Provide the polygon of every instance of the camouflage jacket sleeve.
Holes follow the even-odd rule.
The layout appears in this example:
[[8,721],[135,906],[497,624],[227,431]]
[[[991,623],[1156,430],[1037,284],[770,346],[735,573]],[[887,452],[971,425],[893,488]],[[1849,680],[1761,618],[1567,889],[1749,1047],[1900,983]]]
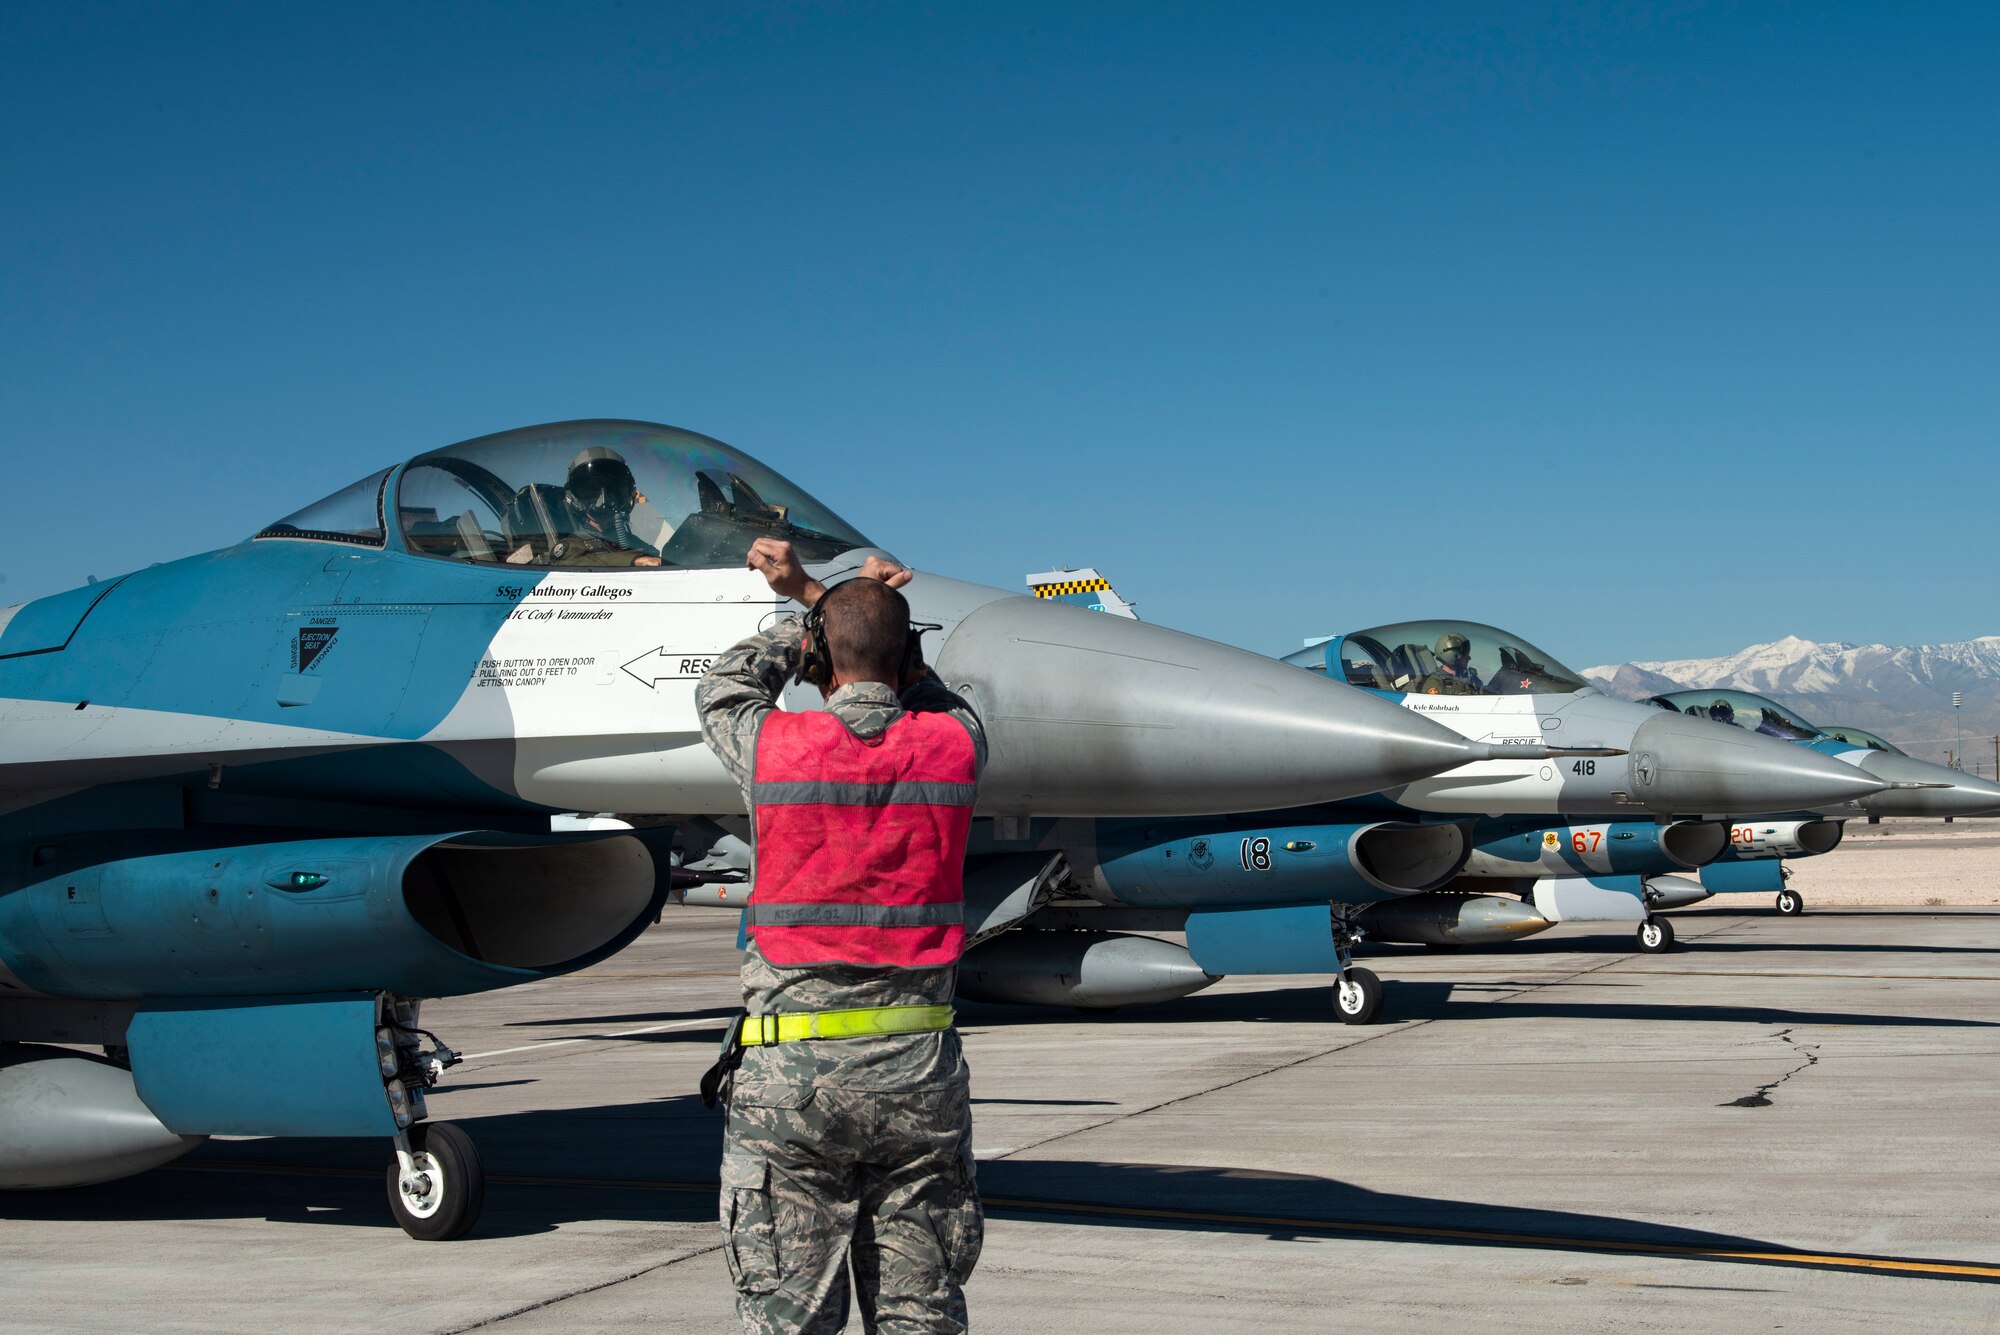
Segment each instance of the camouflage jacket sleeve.
[[977,767],[983,772],[988,756],[987,739],[980,719],[966,700],[946,687],[933,670],[923,680],[901,693],[900,702],[904,709],[913,712],[941,712],[949,714],[966,728],[974,745]]
[[739,784],[748,786],[754,773],[756,739],[764,717],[776,709],[778,697],[798,667],[805,630],[797,619],[789,619],[766,631],[743,640],[720,657],[695,687],[695,701],[704,739]]

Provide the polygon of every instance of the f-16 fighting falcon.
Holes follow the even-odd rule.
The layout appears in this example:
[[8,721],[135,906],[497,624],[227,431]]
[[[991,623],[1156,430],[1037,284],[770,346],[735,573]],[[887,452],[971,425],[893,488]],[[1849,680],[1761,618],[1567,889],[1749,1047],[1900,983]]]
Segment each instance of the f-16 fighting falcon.
[[[1380,1013],[1381,983],[1350,957],[1360,939],[1451,945],[1508,941],[1570,918],[1636,920],[1642,949],[1668,948],[1671,923],[1654,912],[1707,897],[1700,884],[1669,874],[1710,864],[1728,847],[1728,814],[1836,804],[1883,790],[1885,783],[1835,759],[1601,694],[1551,656],[1516,636],[1474,622],[1410,622],[1353,633],[1286,660],[1381,694],[1476,739],[1521,744],[1561,736],[1570,753],[1541,762],[1482,762],[1365,798],[1203,820],[1058,820],[976,829],[966,887],[972,948],[961,969],[960,992],[979,999],[1098,1008],[1172,999],[1233,973],[1334,973],[1337,1016],[1361,1024]],[[1037,595],[1131,611],[1095,569],[1030,575]],[[1454,672],[1432,671],[1438,644],[1458,658]],[[1134,934],[1185,930],[1186,946]]]
[[1916,759],[1871,733],[1854,728],[1820,727],[1767,697],[1736,689],[1687,690],[1651,697],[1647,703],[1668,711],[1723,723],[1845,761],[1891,785],[1851,804],[1804,807],[1796,820],[1735,825],[1724,858],[1701,874],[1708,892],[1774,893],[1778,911],[1792,916],[1804,912],[1803,896],[1785,885],[1784,859],[1823,854],[1839,844],[1843,820],[1851,815],[1952,818],[2000,812],[2000,785],[1949,767]]
[[[482,1177],[476,1147],[458,1128],[426,1122],[425,1093],[457,1056],[421,1026],[419,999],[488,990],[581,968],[629,943],[698,872],[674,866],[676,827],[703,834],[703,858],[727,840],[708,817],[742,816],[741,791],[698,735],[693,686],[723,648],[794,612],[744,561],[757,537],[784,538],[827,585],[884,553],[816,498],[748,455],[699,434],[636,421],[584,421],[516,430],[421,454],[381,470],[230,545],[0,611],[0,1188],[39,1188],[105,1181],[168,1162],[211,1134],[381,1136],[393,1142],[387,1197],[402,1227],[423,1239],[461,1235],[479,1213]],[[984,719],[991,749],[979,810],[1015,826],[1035,817],[1175,817],[1323,801],[1412,783],[1468,761],[1549,754],[1547,745],[1475,742],[1381,700],[1222,644],[922,572],[906,590],[930,663]],[[552,813],[644,815],[655,828],[551,832]]]

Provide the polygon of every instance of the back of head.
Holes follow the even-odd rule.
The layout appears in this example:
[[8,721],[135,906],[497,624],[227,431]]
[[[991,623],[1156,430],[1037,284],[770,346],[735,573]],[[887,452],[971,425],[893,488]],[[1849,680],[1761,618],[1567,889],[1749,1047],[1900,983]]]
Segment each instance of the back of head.
[[898,687],[903,670],[904,654],[910,632],[910,615],[907,601],[900,592],[873,578],[855,578],[835,587],[822,600],[822,624],[833,671],[846,681],[877,681]]

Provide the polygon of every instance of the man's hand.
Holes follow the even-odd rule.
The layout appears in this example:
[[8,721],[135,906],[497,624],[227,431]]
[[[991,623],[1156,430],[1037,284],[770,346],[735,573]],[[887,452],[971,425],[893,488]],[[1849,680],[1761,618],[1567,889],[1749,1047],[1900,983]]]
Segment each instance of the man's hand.
[[869,556],[858,573],[858,577],[876,579],[893,588],[899,588],[909,583],[915,573],[904,567],[878,556]]
[[761,536],[753,542],[746,559],[746,566],[762,573],[773,592],[782,597],[797,601],[809,609],[815,605],[826,591],[820,582],[809,577],[796,558],[792,544],[788,541]]
[[[761,537],[754,541],[747,555],[746,566],[762,573],[773,591],[780,596],[798,601],[807,608],[813,607],[826,592],[822,583],[808,576],[798,561],[791,542],[780,539]],[[858,577],[879,580],[894,589],[909,584],[915,573],[900,565],[877,556],[869,556],[859,570]]]

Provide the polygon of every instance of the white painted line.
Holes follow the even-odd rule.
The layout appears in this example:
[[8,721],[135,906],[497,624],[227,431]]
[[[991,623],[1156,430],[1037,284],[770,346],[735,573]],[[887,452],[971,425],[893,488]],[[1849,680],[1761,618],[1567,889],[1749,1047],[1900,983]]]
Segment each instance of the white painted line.
[[469,1062],[482,1059],[595,1041],[608,1041],[670,1031],[703,1028],[722,1028],[730,1021],[708,1018],[670,1023],[614,1033],[543,1042],[487,1052],[467,1055],[463,1060]]

